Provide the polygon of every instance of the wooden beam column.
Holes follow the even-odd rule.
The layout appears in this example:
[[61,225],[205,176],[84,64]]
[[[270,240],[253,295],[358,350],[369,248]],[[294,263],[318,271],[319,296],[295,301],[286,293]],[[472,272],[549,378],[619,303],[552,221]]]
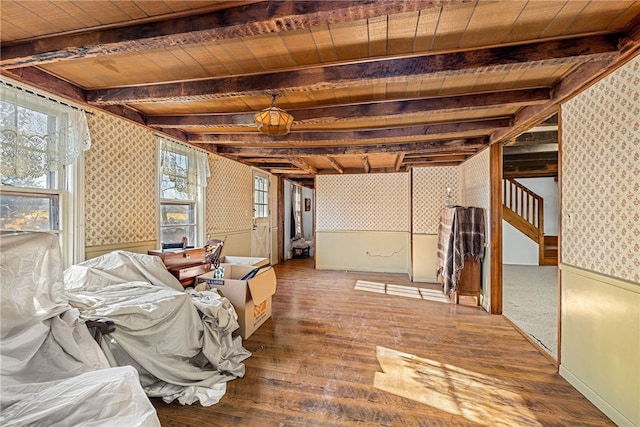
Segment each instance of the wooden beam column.
[[489,147],[490,163],[490,221],[489,225],[490,229],[490,314],[502,314],[503,279],[502,226],[503,219],[502,208],[502,144],[500,143],[494,143]]

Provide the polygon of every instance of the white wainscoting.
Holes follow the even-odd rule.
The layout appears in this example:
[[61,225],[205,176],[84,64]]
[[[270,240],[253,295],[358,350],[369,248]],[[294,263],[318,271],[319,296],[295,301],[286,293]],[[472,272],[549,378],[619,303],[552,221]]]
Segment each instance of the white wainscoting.
[[562,287],[561,298],[561,357],[560,374],[618,425],[623,426],[640,426],[640,337],[640,284],[618,279],[564,264],[560,266]]
[[438,281],[436,274],[437,256],[437,246],[438,236],[430,234],[413,234],[413,253],[412,258],[413,282],[420,282],[437,283]]
[[409,274],[410,246],[410,232],[361,231],[317,231],[315,245],[316,269],[335,270],[367,271],[376,272],[403,273]]

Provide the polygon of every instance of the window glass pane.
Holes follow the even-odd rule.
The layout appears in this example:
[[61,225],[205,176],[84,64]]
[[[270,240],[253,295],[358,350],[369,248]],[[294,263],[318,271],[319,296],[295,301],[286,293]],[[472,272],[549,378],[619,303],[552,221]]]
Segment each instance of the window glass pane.
[[189,204],[169,204],[165,203],[161,205],[161,226],[194,224],[193,205]]
[[39,231],[56,231],[60,230],[59,224],[58,203],[58,195],[34,194],[16,194],[4,193],[0,195],[0,225],[2,230]]
[[[0,178],[2,185],[25,188],[56,189],[56,173],[45,173],[36,177],[34,171],[47,162],[49,140],[43,136],[49,134],[49,130],[55,131],[57,120],[56,116],[48,114],[28,108],[11,104],[6,102],[0,102],[0,128],[11,128],[15,125],[18,132],[23,135],[33,135],[19,144],[21,152],[20,158],[23,163],[25,159],[31,159],[33,164],[15,164],[16,169],[20,169],[24,173],[19,177],[11,175],[5,172],[0,171]],[[9,131],[2,139],[9,138],[13,142],[7,145],[2,145],[2,156],[13,159],[16,154],[10,147],[15,147],[15,134]],[[10,153],[5,153],[4,149],[10,149]]]
[[161,243],[178,243],[182,242],[183,237],[187,237],[187,246],[195,246],[195,225],[185,225],[181,226],[163,227],[161,229]]
[[268,180],[264,178],[256,176],[254,179],[254,210],[256,218],[263,218],[268,217]]
[[180,243],[184,237],[187,237],[189,245],[193,246],[195,242],[195,204],[162,203],[160,208],[161,212],[161,243]]
[[161,198],[167,199],[186,200],[192,200],[196,196],[190,192],[189,183],[189,165],[187,156],[170,151],[165,151],[163,155],[163,161],[160,186]]

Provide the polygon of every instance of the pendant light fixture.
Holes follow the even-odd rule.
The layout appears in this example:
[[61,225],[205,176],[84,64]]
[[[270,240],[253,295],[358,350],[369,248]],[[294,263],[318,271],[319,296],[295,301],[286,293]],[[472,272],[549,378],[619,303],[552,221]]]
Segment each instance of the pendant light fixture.
[[273,94],[272,99],[271,106],[254,115],[255,120],[258,130],[267,135],[274,136],[281,136],[289,133],[293,122],[293,116],[285,111],[275,106],[276,98],[280,95]]

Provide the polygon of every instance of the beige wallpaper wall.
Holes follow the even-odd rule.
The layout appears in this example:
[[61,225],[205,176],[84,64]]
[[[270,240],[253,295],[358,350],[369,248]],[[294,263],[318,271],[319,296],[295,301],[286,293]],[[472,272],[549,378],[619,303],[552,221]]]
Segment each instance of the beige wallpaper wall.
[[214,235],[227,232],[246,231],[251,229],[253,184],[252,179],[252,171],[250,167],[228,159],[214,155],[209,155],[209,164],[211,173],[206,190],[207,199],[206,226],[206,234]]
[[319,175],[316,179],[316,218],[318,231],[409,231],[409,173],[391,173],[389,174],[332,175]]
[[486,209],[486,214],[488,215],[490,200],[490,191],[489,150],[485,149],[472,158],[468,160],[459,167],[461,202],[463,206],[471,206],[482,207]]
[[[458,203],[458,167],[429,167],[427,168],[418,168],[412,169],[413,198],[412,215],[413,228],[412,232],[415,234],[438,234],[439,217],[441,209],[449,203],[454,204]],[[447,201],[446,188],[451,188],[451,197]]]
[[[490,160],[489,149],[487,148],[462,164],[458,169],[460,186],[461,204],[465,206],[473,206],[485,208],[485,215],[486,233],[485,242],[490,242],[491,234],[489,229],[490,219]],[[490,299],[491,255],[489,250],[485,248],[485,257],[482,264],[482,290],[483,294],[482,305],[488,312],[490,309]]]
[[156,150],[153,135],[150,131],[105,113],[96,112],[87,116],[88,124],[92,139],[91,149],[85,153],[85,245],[88,247],[155,240],[157,235],[156,213],[157,209],[156,184]]
[[588,270],[640,283],[640,56],[629,63],[562,106],[562,262]]

